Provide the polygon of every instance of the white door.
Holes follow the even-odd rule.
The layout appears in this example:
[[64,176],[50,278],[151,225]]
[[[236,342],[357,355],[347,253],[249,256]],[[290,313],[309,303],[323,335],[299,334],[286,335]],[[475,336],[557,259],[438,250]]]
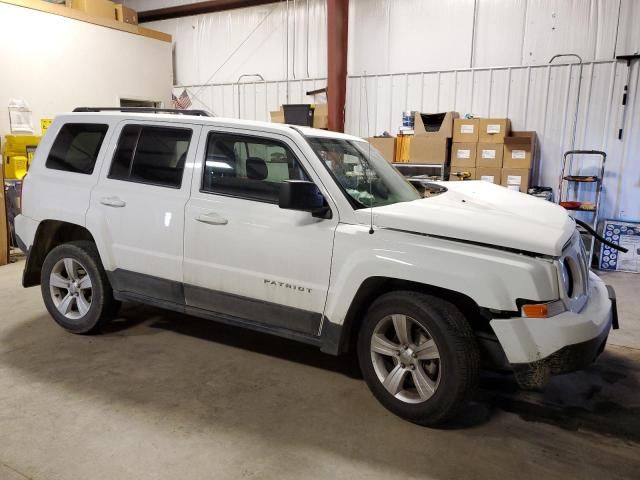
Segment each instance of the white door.
[[105,160],[98,185],[93,189],[87,223],[99,231],[101,255],[115,290],[126,293],[161,299],[173,303],[183,303],[182,278],[184,211],[190,192],[193,161],[199,137],[200,127],[182,123],[144,122],[127,121],[118,126],[111,150],[113,155]]
[[186,208],[184,280],[187,305],[276,327],[313,335],[318,334],[328,289],[334,234],[338,222],[337,211],[331,203],[332,218],[316,218],[307,212],[279,209],[278,202],[280,185],[290,179],[314,181],[323,190],[311,168],[293,142],[284,136],[259,134],[249,132],[237,133],[203,129],[197,161],[194,171],[192,194]]

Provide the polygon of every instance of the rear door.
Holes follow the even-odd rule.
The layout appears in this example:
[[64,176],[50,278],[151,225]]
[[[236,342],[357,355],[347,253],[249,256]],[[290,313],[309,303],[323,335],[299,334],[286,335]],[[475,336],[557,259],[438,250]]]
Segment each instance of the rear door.
[[117,127],[109,156],[104,163],[98,185],[93,189],[87,221],[95,231],[99,231],[100,251],[115,290],[174,303],[183,304],[182,280],[184,209],[189,196],[193,162],[201,127],[183,123],[147,122],[125,121]]

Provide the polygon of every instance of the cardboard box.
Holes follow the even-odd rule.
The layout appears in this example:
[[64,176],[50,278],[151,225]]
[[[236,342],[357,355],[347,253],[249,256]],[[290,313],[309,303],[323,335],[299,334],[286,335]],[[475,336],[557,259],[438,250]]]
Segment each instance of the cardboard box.
[[479,120],[479,137],[478,141],[482,143],[504,143],[504,138],[510,134],[511,130],[511,124],[509,118],[484,118]]
[[503,167],[508,168],[531,168],[535,169],[536,135],[535,131],[514,132],[509,136],[504,138],[504,150]]
[[625,253],[612,249],[602,242],[600,247],[599,268],[602,270],[612,270],[636,273],[640,273],[640,223],[630,222],[625,222],[618,220],[605,220],[603,227],[603,237],[607,240],[613,243],[627,248],[629,252]]
[[500,185],[502,181],[502,168],[495,168],[477,167],[476,170],[476,175],[475,179],[478,180],[487,181],[495,184]]
[[451,167],[449,177],[449,181],[459,181],[474,180],[476,177],[476,168],[471,168]]
[[66,5],[71,8],[82,11],[88,14],[104,18],[115,20],[116,18],[116,11],[114,2],[106,0],[67,0]]
[[326,129],[328,128],[328,104],[314,104],[314,111],[313,128]]
[[476,166],[480,168],[503,168],[503,155],[504,151],[503,144],[485,143],[478,143],[477,148]]
[[478,142],[478,137],[479,119],[466,119],[456,118],[453,123],[453,143],[466,142]]
[[125,23],[136,25],[138,24],[138,17],[136,11],[124,5],[120,4],[115,4],[115,12],[116,20]]
[[444,136],[414,135],[410,140],[410,148],[408,162],[416,164],[447,164],[449,157],[449,151],[450,139]]
[[501,184],[509,189],[526,193],[529,186],[531,171],[530,169],[524,169],[502,168],[502,179]]
[[371,145],[380,152],[381,155],[390,163],[395,162],[395,149],[396,137],[371,137],[367,139]]
[[272,111],[270,112],[271,122],[274,123],[284,123],[284,113],[281,109],[276,111]]
[[476,167],[477,143],[453,143],[451,154],[451,167]]
[[446,112],[429,114],[429,113],[414,112],[414,132],[416,136],[422,135],[431,136],[438,136],[446,138],[451,138],[453,134],[453,125],[455,120],[458,116],[458,112]]

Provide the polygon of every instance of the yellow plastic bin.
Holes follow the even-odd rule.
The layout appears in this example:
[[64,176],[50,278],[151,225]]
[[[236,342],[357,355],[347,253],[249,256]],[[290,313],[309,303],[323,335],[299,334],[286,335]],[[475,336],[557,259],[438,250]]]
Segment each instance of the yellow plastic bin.
[[42,136],[30,135],[5,135],[2,157],[3,157],[5,179],[10,179],[21,180],[26,174],[40,140]]

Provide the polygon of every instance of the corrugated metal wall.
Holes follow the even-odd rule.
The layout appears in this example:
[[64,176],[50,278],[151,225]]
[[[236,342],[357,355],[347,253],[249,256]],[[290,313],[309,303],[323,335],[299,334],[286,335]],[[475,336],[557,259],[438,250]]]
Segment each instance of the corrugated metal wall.
[[283,103],[313,103],[315,98],[305,95],[309,91],[326,87],[326,78],[282,81],[257,81],[253,78],[247,78],[240,82],[202,85],[178,85],[174,87],[174,95],[179,95],[186,89],[192,100],[193,108],[205,108],[218,116],[265,121],[270,121],[269,111],[278,110]]
[[325,0],[294,0],[284,2],[202,15],[146,23],[145,26],[171,34],[174,39],[175,84],[230,83],[235,82],[241,74],[258,73],[268,80],[276,80],[325,77],[326,73],[327,26]]
[[[515,129],[535,129],[540,136],[541,158],[540,184],[556,186],[562,152],[570,147],[578,79],[578,66],[546,64],[557,53],[579,53],[585,60],[575,147],[603,149],[609,153],[603,216],[640,220],[640,107],[638,103],[638,65],[632,66],[631,95],[623,141],[616,138],[620,120],[620,102],[627,71],[625,63],[613,61],[614,56],[640,51],[640,28],[635,24],[640,16],[640,0],[350,0],[349,71],[346,131],[363,136],[388,130],[395,133],[404,110],[440,111],[449,110],[478,115],[509,116]],[[151,27],[174,34],[177,92],[187,88],[196,106],[210,109],[220,115],[268,121],[268,112],[287,100],[291,103],[313,101],[303,93],[326,85],[326,12],[324,0],[310,0],[308,16],[306,0],[289,1],[289,22],[286,3],[150,23]],[[261,73],[267,81],[235,86],[238,76],[250,73]],[[369,98],[367,119],[364,92],[365,82]]]
[[[395,133],[401,122],[401,111],[418,110],[425,112],[453,111],[483,117],[490,116],[511,118],[513,130],[535,130],[539,135],[540,159],[540,173],[537,184],[555,187],[558,183],[563,152],[571,148],[580,67],[575,64],[554,65],[549,65],[469,69],[387,75],[351,76],[348,81],[347,131],[363,137],[388,131]],[[602,213],[604,217],[640,219],[640,166],[639,151],[640,110],[638,96],[634,95],[628,108],[622,141],[617,138],[621,117],[621,95],[628,71],[625,63],[610,61],[590,62],[583,66],[581,91],[576,130],[575,149],[604,150],[608,154]],[[637,63],[631,70],[632,91],[637,91],[639,69]],[[590,161],[588,167],[596,166]],[[577,159],[587,162],[587,158]]]

